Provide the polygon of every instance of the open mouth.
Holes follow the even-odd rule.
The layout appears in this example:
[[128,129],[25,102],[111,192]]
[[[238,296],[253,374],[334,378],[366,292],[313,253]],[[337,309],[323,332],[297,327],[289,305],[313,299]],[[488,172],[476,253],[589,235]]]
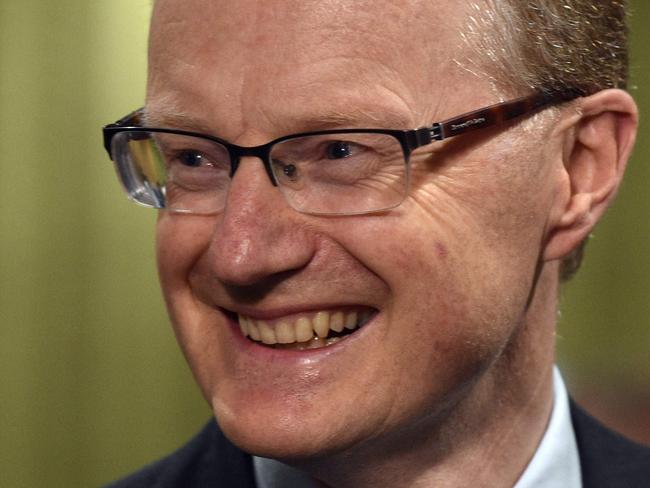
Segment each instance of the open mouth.
[[352,334],[369,321],[376,312],[371,309],[364,308],[355,310],[322,311],[306,314],[302,314],[289,318],[282,318],[272,321],[260,320],[237,314],[239,324],[242,334],[250,340],[265,346],[280,349],[306,350],[330,346]]

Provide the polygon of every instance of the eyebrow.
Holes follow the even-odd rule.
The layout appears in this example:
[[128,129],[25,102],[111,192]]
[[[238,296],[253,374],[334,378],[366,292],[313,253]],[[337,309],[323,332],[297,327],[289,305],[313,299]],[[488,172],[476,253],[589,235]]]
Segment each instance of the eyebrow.
[[321,130],[343,128],[373,128],[396,129],[411,129],[412,121],[407,114],[384,108],[374,109],[366,109],[358,107],[339,111],[334,110],[302,118],[299,126],[305,130]]
[[178,129],[204,133],[209,134],[214,130],[208,124],[195,117],[183,112],[168,112],[164,113],[154,112],[149,112],[145,107],[143,111],[143,125],[147,127],[156,127]]
[[[373,128],[396,129],[411,129],[413,124],[408,115],[391,110],[362,109],[358,107],[339,111],[333,110],[319,114],[299,114],[289,122],[294,132],[308,132],[322,130],[346,128]],[[158,112],[148,112],[145,107],[143,114],[143,125],[150,127],[160,127],[184,130],[207,134],[213,134],[216,128],[207,122],[188,113],[180,111]]]

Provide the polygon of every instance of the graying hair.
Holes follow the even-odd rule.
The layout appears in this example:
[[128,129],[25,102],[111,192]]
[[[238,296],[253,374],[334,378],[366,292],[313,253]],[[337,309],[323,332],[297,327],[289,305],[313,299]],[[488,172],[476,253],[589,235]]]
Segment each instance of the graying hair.
[[495,78],[511,89],[578,89],[586,93],[591,93],[608,88],[626,88],[628,79],[628,64],[626,0],[483,0],[472,4],[474,12],[470,19],[467,38],[481,57],[477,62],[486,61],[485,69],[492,71],[496,68]]
[[[576,89],[588,95],[607,88],[627,88],[629,74],[627,12],[626,0],[483,0],[472,3],[472,12],[464,38],[476,57],[472,61],[473,67],[490,76],[496,86],[506,92],[522,94],[532,91]],[[586,241],[561,263],[560,276],[564,282],[572,277],[580,266]]]

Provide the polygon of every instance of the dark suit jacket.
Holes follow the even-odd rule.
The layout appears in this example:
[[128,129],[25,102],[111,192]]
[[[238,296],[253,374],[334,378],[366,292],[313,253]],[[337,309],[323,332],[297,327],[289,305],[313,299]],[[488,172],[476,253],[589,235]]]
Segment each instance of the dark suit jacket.
[[[178,451],[132,475],[106,488],[255,488],[251,456],[230,444],[213,420],[192,440]],[[650,488],[650,448],[635,444],[604,427],[575,404],[571,402],[571,415],[579,450],[584,488]]]

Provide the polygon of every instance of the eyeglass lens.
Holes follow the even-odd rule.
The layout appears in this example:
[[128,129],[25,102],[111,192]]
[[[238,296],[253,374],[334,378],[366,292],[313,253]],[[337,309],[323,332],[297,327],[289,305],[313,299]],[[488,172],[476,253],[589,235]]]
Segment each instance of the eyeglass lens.
[[[386,133],[347,133],[300,136],[283,140],[272,146],[269,157],[275,179],[288,204],[300,212],[325,215],[369,213],[392,208],[401,203],[407,193],[408,171],[401,143],[394,137]],[[225,146],[209,139],[166,132],[124,131],[115,135],[112,143],[118,174],[129,196],[136,201],[147,206],[180,212],[207,214],[219,212],[225,206],[231,179],[230,175],[231,167],[230,153]]]

